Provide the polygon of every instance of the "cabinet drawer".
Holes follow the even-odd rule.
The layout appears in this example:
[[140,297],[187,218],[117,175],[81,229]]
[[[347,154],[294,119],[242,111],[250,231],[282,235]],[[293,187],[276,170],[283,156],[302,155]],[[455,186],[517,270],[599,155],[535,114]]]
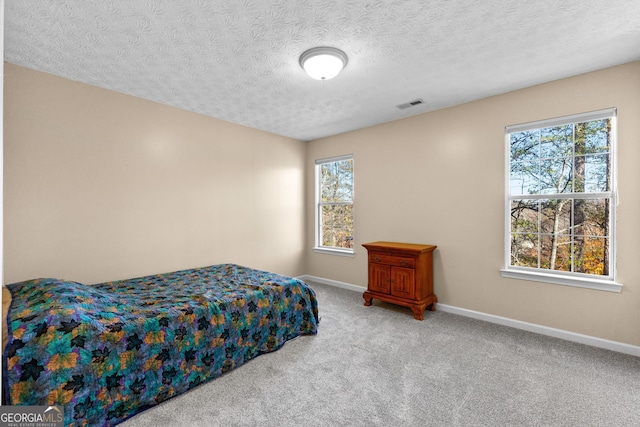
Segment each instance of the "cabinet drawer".
[[401,256],[382,253],[374,253],[369,254],[369,262],[371,263],[380,264],[410,268],[415,268],[415,259],[410,257],[403,257]]

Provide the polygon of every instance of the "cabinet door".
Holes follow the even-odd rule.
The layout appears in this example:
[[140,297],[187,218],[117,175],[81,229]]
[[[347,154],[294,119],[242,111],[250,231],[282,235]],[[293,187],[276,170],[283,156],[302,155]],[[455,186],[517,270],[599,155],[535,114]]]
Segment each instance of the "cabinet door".
[[397,267],[391,267],[391,293],[392,295],[409,299],[414,299],[415,295],[415,270],[413,269]]
[[390,293],[390,267],[385,265],[370,263],[369,266],[369,290],[377,292],[386,293]]

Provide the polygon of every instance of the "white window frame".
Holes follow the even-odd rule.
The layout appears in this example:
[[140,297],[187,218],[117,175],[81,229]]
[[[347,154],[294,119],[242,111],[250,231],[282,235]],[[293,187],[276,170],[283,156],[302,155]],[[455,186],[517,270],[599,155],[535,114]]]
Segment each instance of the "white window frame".
[[[505,127],[505,203],[504,268],[500,269],[502,277],[526,280],[615,292],[621,292],[623,285],[615,281],[616,269],[616,229],[617,179],[617,112],[614,107],[602,110],[509,126]],[[601,276],[528,267],[511,266],[511,200],[523,198],[519,195],[511,196],[510,179],[511,157],[510,134],[523,131],[597,120],[611,118],[611,142],[610,151],[611,179],[609,192],[602,193],[601,196],[610,198],[609,261],[609,276]],[[567,198],[575,198],[573,193],[567,193]]]
[[320,166],[323,164],[346,160],[350,160],[353,161],[353,154],[348,154],[329,158],[319,159],[315,161],[315,201],[314,206],[315,216],[314,220],[315,236],[314,252],[328,254],[353,257],[355,254],[354,248],[341,248],[324,246],[320,245],[322,241],[321,236],[321,216],[320,212],[321,206],[321,191],[320,187],[321,183],[320,170]]

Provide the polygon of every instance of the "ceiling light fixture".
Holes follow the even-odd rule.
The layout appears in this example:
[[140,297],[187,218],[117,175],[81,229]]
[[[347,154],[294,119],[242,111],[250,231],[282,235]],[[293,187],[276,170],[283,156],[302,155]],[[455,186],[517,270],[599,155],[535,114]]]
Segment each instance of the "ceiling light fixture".
[[348,59],[347,55],[342,51],[336,48],[330,47],[314,47],[302,53],[299,60],[300,65],[307,73],[311,77],[318,80],[327,80],[337,76],[343,68],[347,65]]

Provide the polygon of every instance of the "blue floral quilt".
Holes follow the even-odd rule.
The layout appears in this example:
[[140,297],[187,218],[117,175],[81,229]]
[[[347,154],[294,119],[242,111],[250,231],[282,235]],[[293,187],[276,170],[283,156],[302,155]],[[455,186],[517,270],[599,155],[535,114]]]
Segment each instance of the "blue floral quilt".
[[4,405],[63,405],[66,426],[103,426],[116,424],[144,410],[226,372],[261,354],[279,349],[285,342],[298,336],[317,333],[318,309],[315,292],[301,280],[231,264],[224,264],[89,286],[78,283],[51,279],[38,279],[8,285],[12,298],[7,321],[9,337],[3,356]]

